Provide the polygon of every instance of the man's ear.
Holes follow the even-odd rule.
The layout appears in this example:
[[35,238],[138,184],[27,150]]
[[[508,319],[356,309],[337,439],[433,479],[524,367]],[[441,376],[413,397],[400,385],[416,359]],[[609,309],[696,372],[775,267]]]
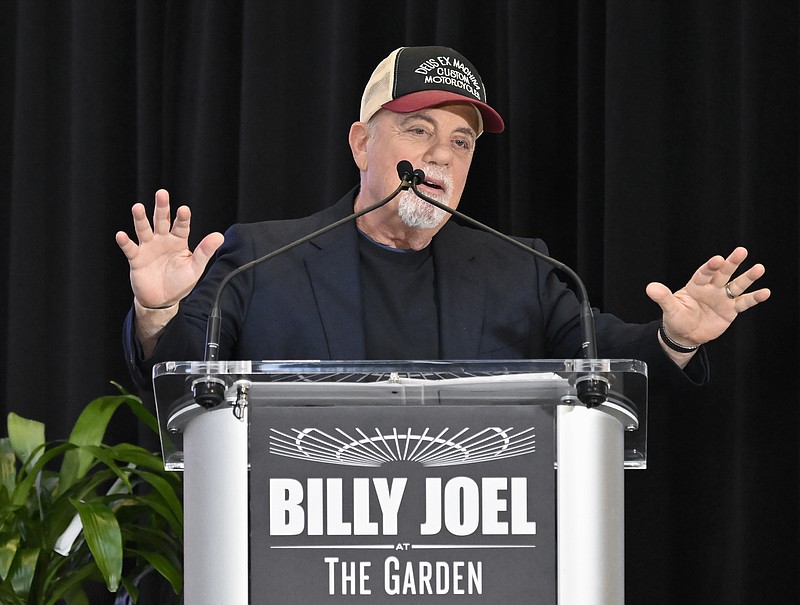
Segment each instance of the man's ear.
[[361,172],[367,171],[367,146],[370,136],[369,129],[366,123],[362,122],[356,122],[351,125],[348,139],[354,161]]

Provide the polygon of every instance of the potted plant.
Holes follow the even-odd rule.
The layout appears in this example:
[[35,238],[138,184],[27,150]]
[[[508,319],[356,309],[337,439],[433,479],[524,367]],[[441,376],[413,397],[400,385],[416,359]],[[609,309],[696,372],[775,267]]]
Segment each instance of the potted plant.
[[121,406],[127,406],[147,426],[157,432],[157,421],[138,397],[128,394],[117,384],[121,394],[96,398],[80,414],[67,441],[45,441],[45,424],[10,413],[7,418],[8,437],[0,439],[0,603],[7,605],[88,605],[87,585],[100,582],[119,596],[117,602],[137,602],[140,582],[147,575],[155,572],[167,579],[176,596],[182,592],[182,566],[183,516],[181,502],[181,475],[165,471],[160,456],[128,442],[110,446],[102,441],[110,419]]

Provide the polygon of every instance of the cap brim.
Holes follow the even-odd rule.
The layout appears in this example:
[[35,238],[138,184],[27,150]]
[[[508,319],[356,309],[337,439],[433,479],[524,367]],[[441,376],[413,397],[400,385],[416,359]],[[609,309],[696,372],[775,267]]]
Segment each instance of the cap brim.
[[426,90],[407,94],[382,105],[383,108],[400,113],[407,113],[448,103],[468,103],[473,105],[480,111],[483,121],[483,128],[484,132],[498,133],[503,132],[505,126],[502,117],[491,106],[472,98],[452,92],[435,90]]

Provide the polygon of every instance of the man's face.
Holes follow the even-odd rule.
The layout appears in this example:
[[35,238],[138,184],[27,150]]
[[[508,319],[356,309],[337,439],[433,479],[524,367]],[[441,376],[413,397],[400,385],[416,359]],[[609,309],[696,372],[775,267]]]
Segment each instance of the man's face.
[[[407,114],[381,110],[371,120],[363,150],[353,154],[362,172],[361,191],[365,203],[374,203],[389,194],[398,186],[397,164],[402,160],[409,160],[415,169],[420,168],[425,172],[426,181],[418,186],[421,192],[453,208],[457,207],[464,189],[477,138],[477,119],[475,107],[467,104],[452,104],[422,110]],[[403,193],[393,202],[405,226],[423,229],[432,229],[440,226],[450,215],[421,200],[410,190]]]

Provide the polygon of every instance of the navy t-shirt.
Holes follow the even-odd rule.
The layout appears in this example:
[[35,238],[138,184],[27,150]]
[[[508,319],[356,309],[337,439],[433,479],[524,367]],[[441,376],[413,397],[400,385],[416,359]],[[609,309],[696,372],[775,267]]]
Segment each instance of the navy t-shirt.
[[436,293],[434,260],[429,246],[419,251],[390,249],[375,242],[362,233],[359,244],[360,250],[360,265],[366,341],[366,358],[376,360],[416,360],[439,359],[438,304]]

